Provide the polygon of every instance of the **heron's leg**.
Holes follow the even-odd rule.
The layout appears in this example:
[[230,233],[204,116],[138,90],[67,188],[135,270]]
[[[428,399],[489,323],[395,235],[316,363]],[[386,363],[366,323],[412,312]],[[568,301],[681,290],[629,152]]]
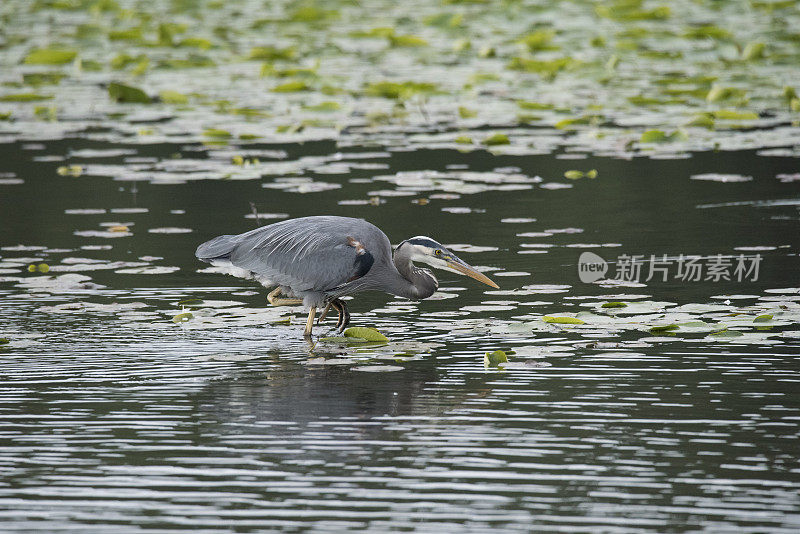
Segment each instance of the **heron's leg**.
[[280,295],[281,289],[280,287],[276,287],[275,289],[268,293],[267,297],[268,303],[273,304],[274,299],[275,299]]
[[309,313],[304,334],[305,337],[311,337],[312,329],[315,316],[316,312],[316,307],[312,306],[309,311]]
[[347,309],[345,302],[339,299],[335,299],[331,303],[338,313],[337,329],[337,333],[342,333],[349,324],[350,322],[350,315]]
[[329,302],[324,309],[318,319],[317,322],[318,325],[322,323],[326,317],[329,311],[333,304]]
[[267,299],[270,304],[274,306],[295,306],[300,305],[304,302],[302,299],[290,298],[280,298],[281,288],[277,287],[267,295]]

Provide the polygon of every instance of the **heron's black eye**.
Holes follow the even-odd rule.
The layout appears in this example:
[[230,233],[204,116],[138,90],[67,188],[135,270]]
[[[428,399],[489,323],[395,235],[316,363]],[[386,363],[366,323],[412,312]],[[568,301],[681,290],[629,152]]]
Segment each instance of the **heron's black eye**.
[[436,249],[435,251],[435,255],[439,256],[442,255],[442,251],[440,249]]

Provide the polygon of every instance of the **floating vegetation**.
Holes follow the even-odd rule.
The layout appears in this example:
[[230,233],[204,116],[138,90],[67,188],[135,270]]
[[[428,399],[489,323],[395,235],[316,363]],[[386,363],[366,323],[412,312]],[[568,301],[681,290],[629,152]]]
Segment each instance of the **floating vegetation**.
[[[488,2],[441,10],[415,3],[382,13],[335,5],[280,3],[267,15],[242,28],[236,5],[198,5],[177,22],[171,9],[148,2],[125,7],[125,15],[81,2],[69,2],[69,17],[60,16],[66,3],[12,1],[10,10],[30,27],[58,30],[56,44],[45,45],[1,19],[9,77],[0,93],[3,137],[40,158],[26,132],[42,130],[44,138],[83,137],[106,146],[79,147],[57,154],[42,154],[63,177],[105,177],[135,191],[135,183],[178,184],[199,180],[255,180],[264,196],[236,209],[245,227],[297,215],[284,194],[330,195],[337,205],[383,210],[402,205],[477,225],[480,218],[521,225],[513,243],[492,248],[483,243],[451,245],[458,252],[511,254],[521,262],[495,273],[516,286],[489,293],[490,299],[447,308],[454,329],[466,328],[470,319],[497,314],[502,331],[582,336],[726,339],[715,331],[745,332],[728,340],[775,342],[791,316],[764,304],[748,308],[692,309],[609,292],[646,285],[604,278],[593,287],[602,293],[582,301],[569,284],[532,284],[540,274],[532,259],[551,258],[568,249],[614,249],[622,238],[574,238],[584,230],[525,211],[496,214],[481,192],[561,195],[582,189],[571,181],[598,177],[596,168],[547,170],[547,183],[531,169],[519,170],[511,162],[476,170],[462,160],[438,167],[398,168],[390,161],[404,151],[429,150],[487,151],[511,157],[553,153],[565,161],[597,155],[620,159],[689,157],[696,152],[757,148],[763,156],[796,157],[798,94],[791,82],[798,39],[788,28],[800,18],[796,5],[768,8],[754,6],[746,23],[731,5],[618,1],[604,4],[569,4],[557,4],[514,10]],[[0,275],[31,288],[100,286],[88,279],[55,279],[60,273],[96,272],[127,280],[194,272],[177,261],[83,261],[31,251],[21,262],[2,258]],[[64,212],[80,222],[105,213],[130,213],[130,220],[68,228],[83,250],[118,252],[143,242],[177,243],[205,230],[184,219],[136,218],[148,208],[97,208],[77,202]],[[292,317],[238,304],[224,313],[213,306],[193,305],[186,329],[219,328],[232,324],[284,326]],[[381,332],[352,334],[322,341],[349,351],[365,341],[393,344]],[[700,182],[738,183],[754,180],[749,174],[706,173],[702,168],[690,177]],[[390,303],[376,311],[381,316],[424,313],[415,305]],[[736,251],[773,252],[783,243],[735,242]],[[154,156],[136,149],[137,144],[181,147],[175,154]],[[791,199],[766,200],[751,205],[763,210],[796,206]],[[775,186],[797,182],[796,172],[773,172]],[[485,33],[485,20],[496,20],[509,30],[501,34]],[[331,143],[333,152],[295,151],[295,147]],[[453,299],[457,294],[444,284],[431,300]],[[27,183],[16,175],[1,175],[3,187]],[[591,33],[574,31],[577,19],[591,25]],[[138,250],[135,258],[167,253]],[[89,180],[65,180],[63,185],[81,186]],[[160,312],[163,324],[178,311]],[[787,27],[773,24],[777,12]],[[488,255],[480,263],[497,267]],[[792,211],[774,216],[797,218]],[[418,17],[404,16],[420,7]],[[390,338],[403,339],[389,327]]]
[[111,82],[108,87],[108,93],[111,99],[120,103],[142,103],[146,104],[151,103],[152,99],[142,90],[136,87],[130,86],[115,82]]
[[174,90],[163,90],[159,92],[159,100],[164,103],[171,104],[187,104],[189,101],[189,96]]
[[352,327],[345,330],[343,334],[345,338],[353,338],[367,342],[389,342],[388,338],[375,329],[368,327]]
[[[732,4],[618,2],[521,6],[514,10],[488,2],[440,12],[415,1],[395,11],[277,2],[269,15],[242,28],[239,5],[200,4],[184,13],[179,23],[170,8],[149,1],[119,9],[98,8],[94,2],[29,2],[10,0],[8,17],[1,21],[10,80],[0,95],[0,126],[9,120],[26,126],[32,117],[52,124],[52,131],[64,135],[79,117],[82,129],[108,129],[111,142],[127,142],[132,121],[147,105],[159,119],[136,127],[140,137],[173,142],[298,141],[329,138],[346,145],[358,142],[367,130],[374,143],[425,146],[431,139],[396,138],[398,127],[430,132],[443,128],[460,132],[440,141],[467,151],[490,145],[497,153],[536,154],[572,145],[572,132],[588,132],[580,137],[585,152],[621,156],[638,151],[648,157],[665,157],[713,148],[768,148],[798,143],[797,134],[788,128],[783,136],[768,134],[769,128],[795,121],[800,102],[795,88],[779,83],[792,77],[798,41],[790,28],[800,22],[797,4],[753,10],[747,18]],[[34,27],[59,38],[47,47],[21,27]],[[486,20],[508,29],[498,34],[486,33]],[[220,123],[231,137],[207,135]],[[95,105],[104,100],[126,105],[124,113],[114,106]],[[742,123],[763,128],[758,134],[742,131]],[[25,105],[46,100],[52,104],[35,110]],[[59,91],[39,92],[33,89],[57,84]],[[506,130],[497,136],[484,133],[500,127]],[[592,30],[576,31],[575,20]],[[258,131],[246,128],[258,117]],[[785,25],[773,24],[777,12]],[[3,134],[18,137],[18,129]]]
[[584,324],[586,322],[576,317],[556,316],[543,316],[542,320],[547,323],[560,324]]
[[486,352],[484,356],[484,367],[498,367],[500,364],[508,362],[508,358],[506,352],[502,350],[497,350],[490,352]]
[[73,165],[61,166],[57,167],[57,174],[61,176],[67,176],[78,177],[82,175],[83,171],[83,167],[79,165]]
[[309,111],[320,112],[328,113],[338,111],[342,109],[342,105],[338,102],[334,101],[323,101],[316,104],[304,106],[304,110],[305,109]]
[[228,139],[232,137],[232,135],[229,131],[221,129],[214,128],[210,128],[203,131],[203,135],[206,137],[216,139]]
[[194,316],[191,312],[183,312],[173,316],[172,321],[175,323],[183,323],[188,321],[192,319]]
[[280,84],[272,88],[272,91],[281,93],[289,93],[294,92],[307,91],[311,90],[311,86],[306,82],[302,80],[295,80]]
[[416,47],[427,46],[428,42],[423,38],[413,35],[398,35],[393,33],[388,35],[390,46],[395,47]]
[[410,81],[398,82],[383,81],[370,83],[364,88],[364,94],[368,96],[376,96],[391,99],[405,100],[419,94],[430,94],[437,91],[437,87],[435,84]]
[[650,327],[649,331],[653,333],[658,333],[669,332],[674,330],[678,330],[680,327],[675,324],[669,324],[667,325],[658,325]]
[[499,133],[495,133],[483,139],[483,144],[488,146],[505,145],[510,144],[510,140],[506,134]]
[[37,49],[29,52],[22,61],[26,64],[35,65],[61,65],[72,62],[78,56],[78,51],[69,49]]
[[742,60],[747,61],[751,61],[764,58],[767,54],[766,53],[767,48],[765,43],[761,42],[749,42],[743,49],[741,55]]
[[[0,249],[0,345],[6,382],[3,419],[11,525],[46,516],[51,530],[82,530],[105,522],[143,528],[184,518],[184,528],[246,530],[407,529],[437,515],[445,530],[530,530],[532,522],[563,530],[636,529],[790,531],[797,526],[797,360],[800,329],[797,240],[800,141],[797,69],[800,4],[783,0],[736,2],[637,0],[601,2],[500,2],[465,0],[402,3],[103,0],[5,0],[0,8],[0,148],[9,164],[0,172],[3,239]],[[436,271],[440,287],[420,303],[369,292],[350,301],[353,324],[377,328],[333,335],[335,317],[314,328],[322,339],[303,339],[304,309],[269,306],[258,282],[219,277],[192,257],[199,241],[317,212],[362,217],[381,226],[394,245],[415,234],[430,234],[504,286],[494,291],[452,273]],[[736,280],[737,256],[762,257],[760,279]],[[581,282],[579,257],[598,259],[599,281]],[[61,59],[25,61],[33,50],[74,51]],[[697,256],[704,272],[695,282],[684,267]],[[111,83],[132,88],[137,96],[111,95]],[[109,477],[76,477],[82,467]],[[267,495],[252,514],[241,509]]]
[[564,172],[564,177],[571,180],[577,180],[585,177],[591,179],[595,179],[598,175],[598,170],[592,169],[586,172],[578,170],[569,170]]
[[27,268],[28,272],[34,273],[35,272],[45,273],[49,272],[50,268],[48,264],[44,263],[38,264],[30,264]]
[[669,133],[669,134],[661,130],[649,130],[641,134],[640,143],[661,143],[687,139],[687,135],[683,132],[679,130]]
[[35,93],[14,93],[12,94],[0,95],[0,102],[34,102],[53,99],[53,95],[46,95]]

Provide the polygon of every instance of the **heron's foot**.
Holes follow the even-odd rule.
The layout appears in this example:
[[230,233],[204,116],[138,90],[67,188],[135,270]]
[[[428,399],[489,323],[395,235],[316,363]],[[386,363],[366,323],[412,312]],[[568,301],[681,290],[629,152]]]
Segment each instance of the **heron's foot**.
[[281,287],[276,288],[267,295],[267,299],[270,304],[274,306],[297,306],[303,304],[303,300],[295,298],[283,298],[279,296],[281,293]]
[[324,320],[331,307],[337,310],[338,316],[336,333],[341,334],[350,322],[350,315],[347,309],[345,302],[337,298],[329,302],[319,318],[318,323],[319,324]]
[[312,334],[312,330],[314,322],[316,311],[316,307],[310,307],[309,313],[304,333],[305,338],[310,338]]
[[335,299],[332,303],[338,314],[337,327],[336,333],[341,334],[346,328],[350,322],[350,315],[347,309],[345,302],[339,299]]

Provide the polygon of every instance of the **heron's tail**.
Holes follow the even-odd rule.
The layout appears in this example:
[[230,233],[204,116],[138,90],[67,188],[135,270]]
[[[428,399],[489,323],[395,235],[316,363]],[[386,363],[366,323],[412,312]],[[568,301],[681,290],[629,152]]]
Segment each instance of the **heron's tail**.
[[237,236],[231,235],[221,235],[202,244],[198,247],[195,254],[197,258],[203,261],[210,262],[214,260],[224,260],[229,259],[237,243]]

